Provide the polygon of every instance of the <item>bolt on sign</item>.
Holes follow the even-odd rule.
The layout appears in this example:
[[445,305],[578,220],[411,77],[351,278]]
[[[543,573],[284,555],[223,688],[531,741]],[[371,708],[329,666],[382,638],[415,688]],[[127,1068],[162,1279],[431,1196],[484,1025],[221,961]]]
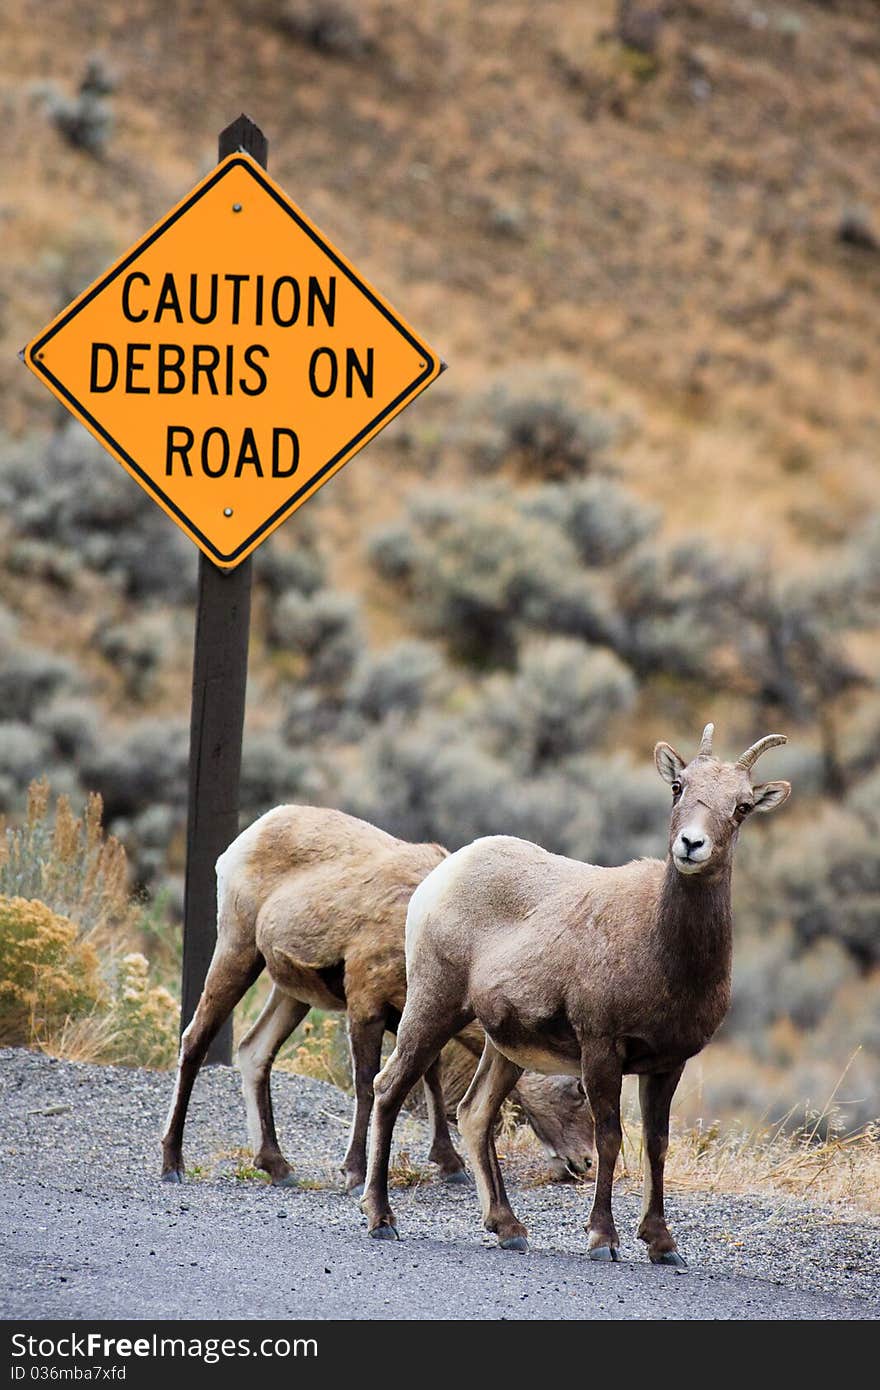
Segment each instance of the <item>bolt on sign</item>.
[[235,567],[425,388],[443,370],[441,361],[247,153],[228,156],[178,205],[28,344],[25,362],[216,565]]

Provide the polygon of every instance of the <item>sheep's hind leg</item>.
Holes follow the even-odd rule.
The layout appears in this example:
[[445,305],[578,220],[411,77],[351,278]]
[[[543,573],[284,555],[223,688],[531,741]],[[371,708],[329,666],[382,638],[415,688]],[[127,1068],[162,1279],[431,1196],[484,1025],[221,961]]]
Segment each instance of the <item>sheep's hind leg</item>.
[[219,945],[213,955],[200,999],[192,1019],[181,1037],[178,1069],[174,1091],[162,1140],[163,1162],[161,1173],[162,1182],[182,1183],[185,1171],[182,1150],[183,1133],[188,1105],[195,1080],[212,1040],[264,966],[263,957],[254,949],[244,952]]
[[439,1166],[442,1181],[452,1185],[468,1185],[468,1179],[464,1162],[453,1146],[448,1125],[442,1083],[442,1063],[439,1055],[423,1077],[423,1084],[432,1134],[432,1143],[428,1159]]
[[262,1012],[239,1046],[238,1061],[255,1166],[268,1173],[274,1185],[293,1186],[296,1181],[278,1143],[270,1087],[271,1068],[279,1049],[309,1011],[309,1005],[286,995],[275,984]]
[[497,1234],[500,1247],[524,1252],[528,1249],[526,1228],[515,1217],[509,1202],[495,1148],[493,1130],[500,1107],[521,1076],[522,1069],[498,1052],[487,1036],[482,1056],[473,1080],[458,1109],[458,1124],[473,1167],[486,1229]]

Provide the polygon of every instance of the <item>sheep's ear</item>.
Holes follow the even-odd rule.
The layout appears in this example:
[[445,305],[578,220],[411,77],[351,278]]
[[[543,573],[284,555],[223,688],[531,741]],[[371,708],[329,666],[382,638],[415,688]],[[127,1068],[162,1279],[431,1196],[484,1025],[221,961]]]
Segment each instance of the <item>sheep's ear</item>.
[[771,811],[785,802],[791,793],[791,784],[786,781],[772,781],[757,785],[753,789],[754,797],[753,810],[762,813]]
[[676,782],[686,765],[682,758],[672,746],[665,742],[659,742],[656,746],[654,752],[655,764],[662,779],[668,783]]

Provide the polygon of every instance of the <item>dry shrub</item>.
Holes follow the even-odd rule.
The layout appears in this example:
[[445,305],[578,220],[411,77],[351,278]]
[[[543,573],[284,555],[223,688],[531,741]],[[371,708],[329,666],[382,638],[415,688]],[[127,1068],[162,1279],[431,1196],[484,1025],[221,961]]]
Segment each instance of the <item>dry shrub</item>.
[[62,1026],[68,1017],[89,1013],[106,999],[106,990],[101,977],[97,953],[91,943],[80,939],[75,925],[39,900],[0,896],[0,1038],[6,1045],[27,1045]]
[[128,953],[120,964],[109,1019],[112,1030],[104,1060],[154,1069],[168,1068],[174,1065],[177,1053],[179,1005],[168,990],[150,982],[148,961],[141,953]]
[[157,1068],[173,1066],[177,1049],[178,1004],[167,989],[150,983],[148,962],[141,953],[124,955],[109,986],[102,976],[100,959],[91,941],[81,938],[76,925],[37,900],[0,897],[0,1042],[6,1045],[35,1046],[49,1054],[75,1060]]
[[298,1030],[292,1052],[283,1053],[278,1065],[280,1069],[333,1084],[343,1090],[350,1091],[352,1084],[346,1033],[341,1015],[324,1014],[316,1010]]
[[67,796],[60,796],[51,812],[49,783],[44,778],[29,786],[26,818],[21,825],[7,828],[0,838],[0,894],[39,900],[54,912],[72,921],[81,935],[98,935],[103,939],[131,931],[136,926],[139,910],[130,895],[125,850],[114,837],[105,837],[102,825],[102,800],[92,793],[81,816],[74,814]]
[[4,1043],[38,1047],[50,1054],[74,1060],[159,1068],[175,1064],[180,1006],[167,989],[151,982],[147,957],[127,949],[150,922],[149,910],[130,897],[126,854],[117,840],[103,835],[101,798],[91,795],[82,816],[75,815],[66,796],[59,797],[52,811],[48,784],[45,780],[31,784],[26,818],[20,826],[7,828],[0,842],[0,1038]]

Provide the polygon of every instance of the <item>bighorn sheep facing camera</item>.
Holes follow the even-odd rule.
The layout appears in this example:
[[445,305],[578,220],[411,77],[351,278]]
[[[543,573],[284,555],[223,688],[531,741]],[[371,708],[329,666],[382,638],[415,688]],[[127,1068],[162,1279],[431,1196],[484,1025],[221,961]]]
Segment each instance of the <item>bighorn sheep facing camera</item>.
[[[163,1179],[174,1183],[183,1179],[182,1135],[190,1093],[210,1041],[265,966],[274,984],[265,1008],[240,1045],[239,1064],[255,1161],[278,1185],[296,1181],[277,1141],[270,1091],[270,1071],[279,1048],[312,1008],[347,1010],[356,1102],[349,1145],[343,1164],[347,1190],[360,1193],[366,1172],[366,1136],[385,1029],[395,1032],[406,998],[404,939],[406,909],[413,890],[448,853],[440,845],[411,845],[340,811],[305,806],[281,806],[265,814],[239,836],[218,861],[218,940],[199,1005],[181,1041],[179,1071],[163,1140]],[[578,1082],[569,1077],[523,1076],[515,1099],[552,1157],[556,1175],[578,1176],[590,1169],[593,1141],[592,1119]],[[463,1163],[450,1141],[438,1066],[427,1068],[425,1090],[434,1135],[430,1156],[448,1181],[464,1180]],[[483,1049],[483,1031],[473,1023],[457,1040],[472,1056],[470,1076]]]
[[670,1104],[687,1059],[701,1050],[721,1023],[729,1005],[732,937],[731,884],[733,854],[741,824],[752,812],[767,812],[788,799],[789,782],[751,783],[750,770],[762,752],[787,741],[781,734],[762,738],[733,763],[722,762],[712,753],[713,724],[705,727],[698,754],[689,765],[667,742],[656,745],[655,763],[673,796],[667,860],[639,860],[614,868],[592,866],[548,853],[534,844],[504,836],[483,838],[443,860],[411,898],[406,929],[408,995],[394,1052],[375,1082],[376,1099],[364,1207],[373,1237],[397,1236],[386,1187],[392,1128],[404,1098],[450,1037],[475,1018],[484,1028],[487,1040],[479,1067],[458,1111],[459,1127],[475,1172],[485,1225],[504,1247],[526,1250],[526,1231],[510,1208],[494,1146],[493,1126],[499,1107],[525,1068],[580,1077],[594,1113],[598,1165],[595,1198],[586,1229],[591,1259],[618,1259],[619,1240],[611,1212],[612,1180],[621,1142],[620,1099],[622,1075],[637,1073],[646,1155],[644,1206],[638,1233],[654,1263],[684,1264],[664,1219],[663,1182]]

